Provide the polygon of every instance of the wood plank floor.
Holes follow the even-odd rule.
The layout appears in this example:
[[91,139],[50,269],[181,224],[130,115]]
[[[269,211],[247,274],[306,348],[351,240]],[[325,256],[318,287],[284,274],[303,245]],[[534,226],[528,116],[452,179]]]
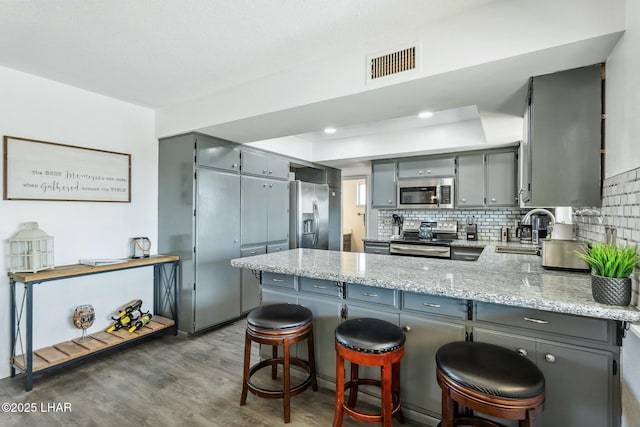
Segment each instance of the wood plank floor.
[[[239,406],[241,387],[244,329],[247,322],[243,319],[226,326],[194,337],[172,336],[155,337],[121,350],[94,357],[35,377],[33,391],[24,392],[24,377],[0,379],[0,402],[28,404],[36,413],[0,413],[0,427],[97,426],[186,426],[263,427],[286,425],[294,427],[326,427],[332,425],[334,394],[333,389],[321,388],[316,394],[309,389],[292,399],[291,424],[283,424],[282,400],[260,398],[250,393],[245,407]],[[344,427],[350,427],[379,424],[360,423],[345,416]],[[66,405],[70,406],[70,411],[54,411]],[[408,421],[404,426],[413,427],[420,425]],[[254,345],[255,357],[257,361],[257,345]],[[394,420],[394,426],[401,425]]]

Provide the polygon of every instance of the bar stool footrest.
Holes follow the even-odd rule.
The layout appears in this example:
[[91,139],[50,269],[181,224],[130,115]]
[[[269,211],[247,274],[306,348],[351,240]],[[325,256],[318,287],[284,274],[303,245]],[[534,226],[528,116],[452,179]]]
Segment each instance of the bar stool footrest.
[[[251,378],[255,373],[264,368],[279,364],[283,365],[284,359],[280,357],[281,358],[268,359],[261,361],[250,368],[249,377],[247,384],[248,390],[261,397],[272,398],[280,398],[284,397],[284,390],[280,389],[267,389],[256,385],[251,382]],[[311,372],[310,364],[304,360],[296,358],[290,358],[290,364],[302,367],[309,375],[302,383],[290,388],[290,395],[294,396],[305,390],[308,386],[312,384],[313,376]]]

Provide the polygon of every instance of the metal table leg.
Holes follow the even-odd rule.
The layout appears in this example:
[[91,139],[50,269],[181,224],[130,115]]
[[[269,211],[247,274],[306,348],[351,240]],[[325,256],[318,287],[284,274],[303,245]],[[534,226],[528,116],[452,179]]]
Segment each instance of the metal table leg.
[[25,385],[26,391],[31,391],[33,387],[33,309],[33,284],[29,282],[25,284],[27,294],[26,299],[27,320],[26,331],[26,352],[25,356],[26,360],[25,366],[26,370]]
[[17,307],[16,302],[15,283],[15,279],[10,279],[10,300],[11,322],[11,350],[10,369],[10,373],[12,378],[16,376],[16,371],[13,358],[15,357],[15,352],[17,343],[16,330],[16,323],[17,319],[16,312]]

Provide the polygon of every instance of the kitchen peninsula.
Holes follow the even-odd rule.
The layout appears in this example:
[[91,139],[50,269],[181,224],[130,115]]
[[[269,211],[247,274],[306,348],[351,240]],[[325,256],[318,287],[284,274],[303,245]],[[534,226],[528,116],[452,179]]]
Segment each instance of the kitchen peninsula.
[[627,322],[640,322],[640,312],[637,308],[600,305],[592,300],[589,274],[543,270],[538,256],[496,253],[496,243],[488,242],[478,260],[474,262],[304,249],[299,249],[232,260],[232,266],[261,271],[263,303],[290,302],[308,306],[314,313],[318,373],[327,380],[335,377],[333,331],[343,319],[355,317],[376,317],[401,325],[407,334],[407,350],[402,367],[402,404],[415,416],[440,417],[440,391],[435,379],[434,353],[441,345],[458,339],[490,342],[508,347],[535,362],[546,376],[547,398],[541,426],[567,426],[594,425],[615,427],[620,425],[620,347]]

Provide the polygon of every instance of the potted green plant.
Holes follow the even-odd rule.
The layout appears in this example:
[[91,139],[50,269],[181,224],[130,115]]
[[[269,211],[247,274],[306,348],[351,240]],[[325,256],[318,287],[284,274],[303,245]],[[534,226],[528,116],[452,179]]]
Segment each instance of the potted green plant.
[[635,266],[640,260],[636,247],[625,247],[608,244],[595,243],[588,247],[584,247],[582,251],[578,251],[576,255],[592,266],[592,292],[594,300],[599,303],[624,306],[629,305],[631,298],[631,275]]

